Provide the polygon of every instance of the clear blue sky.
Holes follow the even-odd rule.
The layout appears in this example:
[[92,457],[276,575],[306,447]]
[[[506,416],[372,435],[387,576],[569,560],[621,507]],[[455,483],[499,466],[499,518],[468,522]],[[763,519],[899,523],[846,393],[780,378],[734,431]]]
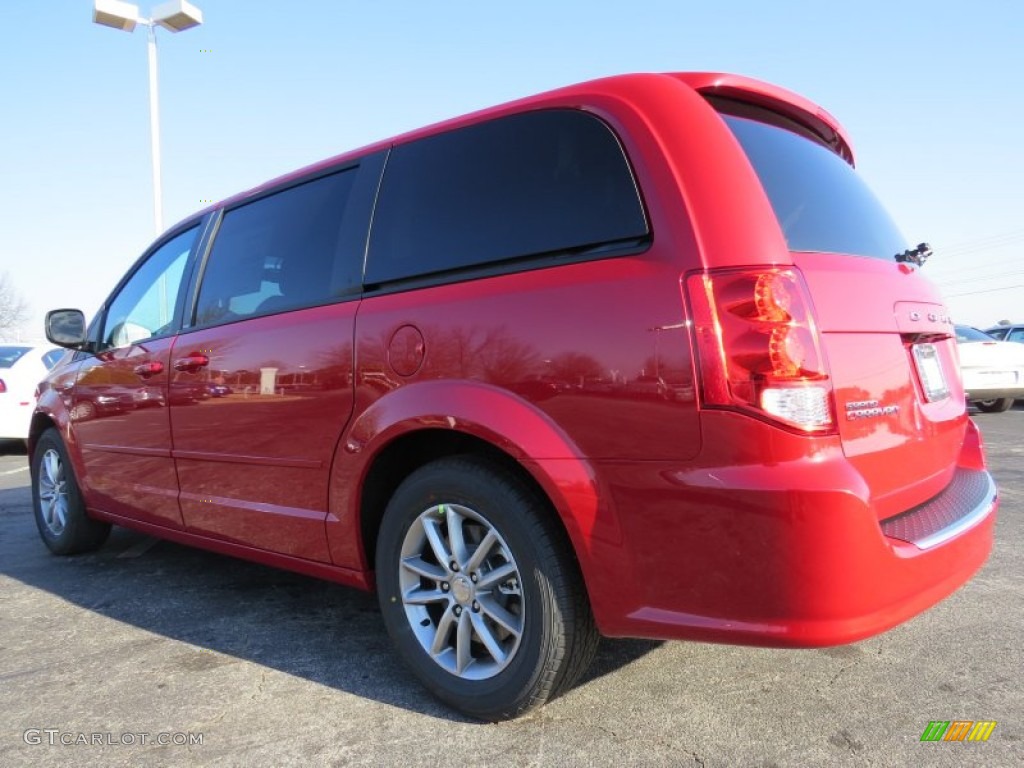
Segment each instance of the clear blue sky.
[[[849,2],[694,2],[658,0],[516,2],[391,0],[193,0],[205,14],[204,26],[173,36],[159,29],[165,225],[169,225],[215,200],[321,158],[434,121],[539,91],[604,75],[638,71],[704,70],[729,71],[768,80],[805,95],[833,113],[850,130],[862,173],[891,210],[909,242],[929,241],[937,251],[925,269],[939,282],[957,321],[986,326],[1004,318],[1024,322],[1024,97],[1024,4],[1014,0]],[[145,29],[129,34],[91,24],[91,0],[0,0],[0,171],[0,265],[31,304],[34,316],[25,336],[39,336],[45,309],[76,305],[91,314],[124,271],[153,238]]]

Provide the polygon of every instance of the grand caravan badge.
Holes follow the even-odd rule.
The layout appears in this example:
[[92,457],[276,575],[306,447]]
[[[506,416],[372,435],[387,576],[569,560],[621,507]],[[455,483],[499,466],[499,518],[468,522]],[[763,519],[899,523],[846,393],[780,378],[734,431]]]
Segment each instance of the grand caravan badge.
[[845,408],[847,420],[856,420],[880,417],[898,414],[900,409],[900,405],[881,405],[880,401],[876,400],[865,400],[846,403]]

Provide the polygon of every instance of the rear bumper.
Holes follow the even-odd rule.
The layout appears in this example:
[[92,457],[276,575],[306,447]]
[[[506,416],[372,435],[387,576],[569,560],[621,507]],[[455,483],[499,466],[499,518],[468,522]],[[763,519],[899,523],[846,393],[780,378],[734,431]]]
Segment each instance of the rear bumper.
[[[0,403],[0,439],[27,439],[34,406],[34,402],[16,400],[17,395],[13,395],[7,400]],[[7,397],[11,393],[5,393],[3,397]]]
[[887,537],[912,544],[923,551],[941,545],[973,527],[995,511],[998,501],[997,490],[993,479],[987,471],[958,467],[951,482],[942,492],[932,499],[906,512],[884,520],[881,524],[882,531]]
[[975,388],[965,391],[965,396],[968,401],[973,402],[981,400],[989,400],[1006,398],[1019,399],[1024,399],[1024,388],[1015,387],[1013,388],[998,388],[994,389],[984,388]]
[[743,444],[752,455],[769,445],[777,461],[680,467],[615,464],[599,468],[612,495],[621,528],[621,556],[616,563],[615,593],[590,591],[600,629],[606,635],[698,640],[782,647],[816,647],[852,642],[884,631],[916,615],[956,590],[985,562],[991,549],[998,499],[988,473],[983,469],[979,441],[969,434],[954,481],[934,499],[880,524],[867,484],[846,459],[837,441],[781,435],[775,430],[753,437],[747,420]]
[[[1024,399],[1024,369],[1014,369],[995,374],[1004,380],[997,382],[989,379],[993,374],[987,369],[962,368],[962,376],[966,399],[970,401],[986,400],[1007,398]],[[1004,379],[1010,377],[1009,381]]]

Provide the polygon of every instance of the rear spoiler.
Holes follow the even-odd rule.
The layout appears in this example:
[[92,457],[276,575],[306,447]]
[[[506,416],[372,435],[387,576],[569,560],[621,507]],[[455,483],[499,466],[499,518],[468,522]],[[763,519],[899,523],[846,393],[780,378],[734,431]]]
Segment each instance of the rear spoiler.
[[725,73],[673,73],[671,76],[691,87],[705,97],[714,97],[736,101],[766,109],[798,124],[807,130],[851,165],[855,164],[853,148],[848,135],[838,120],[825,110],[812,102],[790,91],[755,79]]

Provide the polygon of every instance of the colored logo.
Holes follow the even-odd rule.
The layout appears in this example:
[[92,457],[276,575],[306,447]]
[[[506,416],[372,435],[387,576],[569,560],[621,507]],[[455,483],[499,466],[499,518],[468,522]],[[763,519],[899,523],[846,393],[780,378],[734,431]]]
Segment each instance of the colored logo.
[[997,724],[997,721],[930,721],[921,736],[919,741],[987,741]]

